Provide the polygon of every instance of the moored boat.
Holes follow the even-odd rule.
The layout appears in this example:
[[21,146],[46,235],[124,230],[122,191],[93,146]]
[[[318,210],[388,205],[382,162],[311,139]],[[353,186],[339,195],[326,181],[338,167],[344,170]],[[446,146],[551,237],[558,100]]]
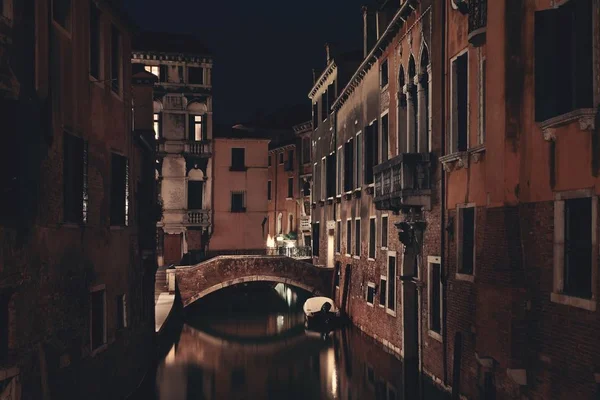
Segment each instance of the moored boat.
[[328,332],[335,328],[340,323],[340,311],[331,298],[323,297],[314,297],[308,299],[303,306],[305,317],[305,329],[323,332]]

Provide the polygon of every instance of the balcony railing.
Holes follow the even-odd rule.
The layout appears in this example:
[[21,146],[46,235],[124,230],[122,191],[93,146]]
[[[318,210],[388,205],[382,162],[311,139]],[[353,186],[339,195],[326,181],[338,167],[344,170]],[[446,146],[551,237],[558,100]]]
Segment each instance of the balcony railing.
[[212,153],[212,147],[210,141],[190,141],[185,144],[184,152],[197,156],[206,157],[210,157]]
[[312,257],[312,250],[311,246],[303,246],[301,247],[283,247],[267,248],[267,255],[273,255],[286,256],[292,258],[308,258]]
[[211,223],[210,218],[210,210],[187,210],[185,217],[185,221],[184,221],[187,226],[210,226]]
[[485,42],[486,36],[487,14],[487,0],[469,0],[468,30],[468,39],[471,44],[475,46],[480,46]]
[[300,219],[300,230],[304,232],[312,230],[311,229],[311,217],[309,216],[301,216]]
[[423,206],[429,209],[431,202],[431,155],[428,153],[405,153],[400,155],[374,167],[375,186],[374,201],[378,210],[397,210],[406,206]]

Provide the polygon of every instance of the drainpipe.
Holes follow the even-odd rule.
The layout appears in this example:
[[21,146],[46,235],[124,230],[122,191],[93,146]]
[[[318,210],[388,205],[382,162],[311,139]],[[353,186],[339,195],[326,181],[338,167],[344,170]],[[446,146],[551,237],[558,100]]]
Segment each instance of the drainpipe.
[[[441,249],[440,258],[441,263],[442,309],[442,328],[443,350],[443,382],[446,387],[448,384],[448,372],[447,349],[448,345],[447,324],[447,281],[448,271],[445,254],[446,240],[446,197],[446,172],[444,168],[441,168],[441,204],[440,245]],[[442,104],[441,109],[441,149],[440,153],[444,154],[446,147],[446,67],[446,38],[447,34],[446,11],[446,1],[441,1],[441,15],[442,19],[441,26],[441,62],[442,68],[440,76],[440,83]]]

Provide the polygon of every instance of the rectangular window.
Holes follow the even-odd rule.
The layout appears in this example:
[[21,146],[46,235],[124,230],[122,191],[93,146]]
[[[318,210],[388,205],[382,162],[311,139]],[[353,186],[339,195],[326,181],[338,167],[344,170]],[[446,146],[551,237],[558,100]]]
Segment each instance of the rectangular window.
[[320,238],[320,225],[318,222],[312,224],[312,244],[313,256],[317,257],[319,256]]
[[313,114],[312,112],[313,121],[312,126],[313,124],[313,129],[315,130],[317,129],[319,124],[318,111],[318,103],[316,102],[314,103],[313,104]]
[[362,139],[363,135],[359,132],[356,136],[356,172],[355,174],[356,188],[360,188],[362,184],[363,168],[362,161],[363,157],[362,150]]
[[272,157],[270,154],[268,157],[268,167],[271,167],[272,165]]
[[162,135],[162,125],[161,114],[159,113],[154,113],[153,116],[153,126],[155,133],[155,139],[158,140]]
[[358,257],[360,257],[361,253],[361,220],[356,218],[355,223],[355,251],[354,255]]
[[128,223],[127,219],[128,215],[128,189],[128,160],[126,157],[113,153],[111,156],[111,186],[110,209],[110,226],[126,226]]
[[293,178],[288,178],[288,184],[287,197],[289,198],[293,198],[294,196],[294,192],[293,187],[294,189],[294,178],[292,177]]
[[71,25],[71,0],[52,0],[52,14],[54,21],[67,31],[70,31]]
[[64,222],[75,223],[83,223],[87,222],[88,191],[87,182],[87,142],[78,137],[66,133],[64,134],[63,155],[64,202]]
[[204,83],[204,68],[200,67],[188,67],[188,84],[203,85]]
[[326,181],[327,198],[331,198],[335,197],[336,193],[336,174],[335,176],[336,170],[336,156],[334,152],[326,157],[326,164],[327,162],[326,171],[326,177],[327,183]]
[[368,258],[373,259],[375,259],[376,251],[376,222],[375,217],[371,217],[369,223],[369,253]]
[[106,328],[105,295],[105,289],[100,289],[102,290],[92,291],[90,298],[91,310],[90,317],[91,349],[94,350],[98,349],[106,343]]
[[153,74],[158,78],[160,73],[160,66],[156,65],[147,65],[144,67],[145,71],[149,72]]
[[382,116],[381,125],[381,162],[387,161],[389,156],[389,114],[385,114],[387,115]]
[[336,253],[341,253],[341,227],[342,229],[341,221],[338,220],[336,223]]
[[272,182],[270,179],[267,183],[267,194],[269,202],[271,199],[272,201]]
[[113,24],[111,31],[111,85],[112,89],[115,93],[119,93],[121,85],[121,67],[122,63],[121,54],[121,35],[118,29]]
[[294,169],[294,150],[288,150],[287,153],[287,160],[285,164],[285,171],[293,171]]
[[458,272],[461,274],[472,275],[474,270],[475,258],[475,207],[462,207],[458,209],[459,219],[458,250],[459,259],[458,266]]
[[333,104],[334,103],[336,98],[335,91],[335,81],[328,85],[327,94],[327,103],[329,108],[328,110],[328,114],[330,109],[330,108]]
[[168,66],[164,65],[160,65],[159,68],[160,68],[159,73],[159,82],[168,82]]
[[232,148],[231,151],[231,166],[230,170],[233,171],[244,171],[246,170],[245,161],[245,148]]
[[327,91],[326,91],[322,93],[321,98],[321,120],[324,121],[326,120],[329,114],[329,106],[327,100],[328,100],[327,95]]
[[388,61],[386,58],[381,64],[380,72],[381,76],[381,88],[385,88],[388,85],[389,81],[388,65]]
[[340,262],[336,262],[335,270],[334,275],[334,283],[335,287],[339,289],[341,273],[341,264]]
[[101,39],[100,12],[94,4],[90,4],[90,9],[90,57],[90,75],[96,79],[100,79],[101,51]]
[[380,277],[379,298],[379,304],[382,308],[386,306],[387,296],[387,268],[385,268],[385,270],[381,273]]
[[388,247],[388,216],[387,215],[381,217],[381,248],[383,249],[387,249]]
[[206,140],[206,126],[203,115],[189,115],[189,137],[191,141],[201,141]]
[[396,285],[395,287],[397,269],[395,252],[393,255],[388,255],[388,290],[387,307],[389,311],[395,312],[396,308]]
[[[593,19],[594,11],[591,0],[566,1],[561,7],[535,12],[535,31],[534,35],[535,57],[535,113],[536,121],[541,122],[577,109],[593,107],[593,37]],[[562,29],[555,29],[558,25]]]
[[242,191],[232,191],[231,194],[231,212],[233,213],[237,213],[246,212],[245,201],[245,193]]
[[353,139],[351,139],[346,143],[344,145],[344,191],[351,191],[354,187],[353,177],[354,175],[354,146]]
[[452,91],[451,95],[452,105],[452,129],[451,152],[466,151],[468,147],[468,53],[466,50],[464,53],[455,58],[452,62]]
[[374,181],[373,171],[373,167],[378,164],[378,154],[379,150],[378,145],[378,122],[374,121],[371,125],[365,128],[365,138],[366,142],[365,157],[365,165],[364,169],[365,173],[365,184],[372,184]]
[[203,209],[203,193],[204,181],[188,181],[188,210],[199,210]]
[[127,314],[126,295],[122,294],[124,295],[119,295],[116,300],[117,306],[117,329],[120,329],[125,328],[128,326],[127,321]]
[[429,330],[438,334],[441,334],[441,292],[442,288],[441,281],[441,266],[439,262],[433,262],[429,261],[429,283],[430,281],[429,290]]
[[311,162],[311,153],[310,138],[306,137],[302,139],[302,150],[303,164],[307,164]]
[[375,285],[376,284],[369,282],[367,286],[366,295],[366,300],[368,305],[373,306],[374,302],[375,292]]
[[347,255],[351,255],[352,251],[352,222],[349,218],[347,221],[346,228],[346,253]]
[[564,206],[564,286],[563,293],[569,295],[582,298],[592,298],[592,229],[596,229],[592,224],[592,200],[590,197],[565,200]]
[[280,165],[284,164],[284,156],[283,152],[280,152],[278,155],[278,162]]
[[341,196],[342,190],[342,170],[343,172],[342,166],[342,162],[343,158],[342,153],[342,147],[340,146],[337,151],[336,156],[337,161],[336,172],[336,178],[337,194]]

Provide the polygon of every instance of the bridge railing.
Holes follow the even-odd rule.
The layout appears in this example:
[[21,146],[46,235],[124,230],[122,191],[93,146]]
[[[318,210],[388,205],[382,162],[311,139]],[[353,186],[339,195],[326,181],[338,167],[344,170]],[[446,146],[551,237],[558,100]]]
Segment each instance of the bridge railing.
[[308,258],[312,257],[312,250],[311,246],[303,246],[299,247],[283,247],[267,248],[267,254],[272,256],[276,255],[281,256],[286,256],[292,258]]

